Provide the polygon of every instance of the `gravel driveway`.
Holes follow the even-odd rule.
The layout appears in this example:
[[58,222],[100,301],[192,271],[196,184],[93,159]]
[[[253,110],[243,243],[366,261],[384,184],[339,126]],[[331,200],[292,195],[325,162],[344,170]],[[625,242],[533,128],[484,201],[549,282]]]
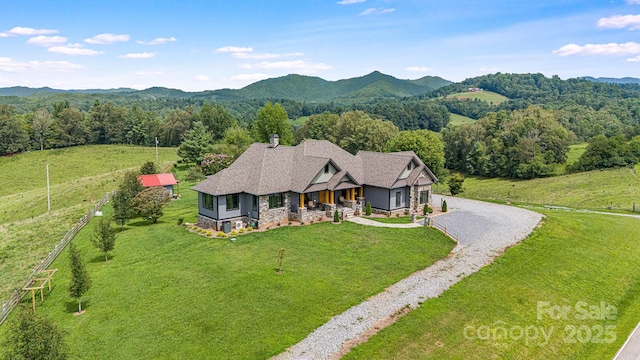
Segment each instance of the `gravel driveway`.
[[423,270],[416,272],[380,293],[336,316],[309,335],[304,339],[273,359],[279,360],[292,359],[337,359],[355,345],[364,341],[379,329],[392,324],[395,318],[419,306],[421,302],[437,296],[462,279],[490,263],[508,247],[520,241],[529,235],[542,218],[541,214],[520,208],[452,197],[434,195],[433,203],[438,206],[442,198],[447,201],[449,212],[434,217],[434,221],[440,226],[446,226],[448,231],[455,232],[459,237],[459,244],[453,251],[454,255],[442,260]]

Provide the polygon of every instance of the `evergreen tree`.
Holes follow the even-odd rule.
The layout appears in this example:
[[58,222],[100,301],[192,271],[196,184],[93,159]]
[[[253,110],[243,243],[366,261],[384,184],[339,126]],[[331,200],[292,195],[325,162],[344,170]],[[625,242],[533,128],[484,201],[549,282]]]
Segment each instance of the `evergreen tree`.
[[209,153],[212,147],[211,143],[212,139],[210,134],[202,122],[197,121],[192,124],[192,128],[186,131],[184,135],[183,140],[178,149],[178,155],[188,164],[189,162],[193,163],[200,164],[203,159],[205,154]]
[[83,295],[88,291],[91,285],[91,281],[84,264],[76,248],[74,243],[69,243],[69,253],[71,273],[71,282],[68,290],[71,297],[77,299],[79,308],[78,312],[82,312],[81,300]]
[[139,171],[141,175],[155,174],[158,173],[158,169],[153,161],[146,161],[141,167]]

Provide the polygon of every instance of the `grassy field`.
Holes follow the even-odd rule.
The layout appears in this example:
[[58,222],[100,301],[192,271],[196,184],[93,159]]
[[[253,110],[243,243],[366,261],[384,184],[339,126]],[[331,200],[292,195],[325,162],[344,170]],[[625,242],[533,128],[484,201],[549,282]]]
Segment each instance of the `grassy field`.
[[[0,301],[8,299],[14,287],[20,287],[37,262],[44,257],[72,226],[80,218],[93,206],[92,199],[96,201],[107,192],[115,189],[123,169],[137,168],[146,161],[155,161],[155,149],[147,147],[117,146],[107,145],[103,146],[86,146],[52,150],[37,151],[6,157],[0,157],[0,236]],[[162,164],[167,164],[178,159],[175,148],[159,148],[159,159]],[[51,203],[52,211],[47,215],[46,176],[46,165],[47,161],[50,165]]]
[[[612,216],[547,210],[544,225],[522,243],[510,249],[492,264],[484,268],[480,272],[465,279],[437,298],[429,301],[348,354],[345,359],[600,359],[610,359],[636,325],[640,315],[640,250],[636,243],[640,236],[640,222],[636,219]],[[600,308],[602,304],[614,306],[618,313],[611,319],[594,319],[598,312],[589,308],[594,318],[582,319],[580,309],[585,305]],[[550,316],[542,310],[538,316],[538,305],[547,309],[551,306],[570,306],[566,318]],[[548,343],[543,337],[541,329],[550,334]],[[522,328],[529,333],[529,337],[520,336]],[[499,329],[508,329],[507,336]]]
[[289,124],[295,126],[302,126],[307,121],[309,117],[307,116],[303,116],[293,120],[291,119],[289,119]]
[[449,125],[457,125],[470,123],[474,123],[476,120],[473,119],[462,115],[451,113],[450,116],[450,120],[448,124]]
[[488,102],[492,104],[497,105],[509,99],[502,95],[489,91],[483,91],[481,92],[464,92],[452,94],[447,96],[447,98],[470,99],[472,100],[477,99]]
[[[505,179],[487,179],[469,176],[465,179],[463,196],[471,198],[498,201],[509,201],[515,203],[522,203],[561,206],[584,209],[632,211],[634,201],[640,208],[640,179],[637,168],[627,168],[595,171],[524,181]],[[445,189],[443,185],[439,185],[439,189]]]
[[[199,236],[176,224],[178,218],[183,216],[186,222],[194,222],[197,209],[196,193],[184,190],[182,199],[173,202],[156,226],[139,219],[129,224],[119,236],[110,261],[105,263],[102,254],[89,244],[92,223],[74,239],[88,266],[93,285],[85,300],[86,314],[73,316],[77,303],[68,296],[69,270],[66,250],[52,266],[60,269],[54,280],[55,288],[38,310],[53,319],[70,334],[67,338],[75,358],[92,359],[150,359],[225,358],[264,359],[276,354],[300,340],[335,315],[379,292],[389,285],[447,255],[454,244],[437,231],[423,228],[405,229],[372,228],[346,222],[339,225],[329,223],[281,228],[238,236],[236,242]],[[278,250],[286,249],[283,275],[276,274]]]

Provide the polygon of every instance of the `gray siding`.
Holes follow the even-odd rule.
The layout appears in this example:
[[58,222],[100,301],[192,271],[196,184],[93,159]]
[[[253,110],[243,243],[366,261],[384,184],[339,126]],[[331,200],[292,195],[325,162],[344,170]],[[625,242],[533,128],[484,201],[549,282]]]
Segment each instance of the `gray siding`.
[[236,210],[229,210],[229,212],[226,208],[226,195],[218,196],[218,213],[219,215],[218,220],[228,219],[231,218],[238,217],[242,216],[242,207],[241,194],[240,194],[239,204],[239,208]]
[[216,197],[214,195],[213,200],[213,210],[211,210],[203,208],[203,193],[199,192],[198,193],[198,202],[199,214],[206,216],[213,219],[217,219]]
[[377,209],[386,210],[390,210],[389,201],[390,198],[389,189],[382,188],[370,186],[364,186],[364,196],[366,202],[370,202],[372,207]]
[[[409,208],[409,196],[410,196],[408,187],[404,187],[400,188],[390,189],[389,202],[390,206],[390,210],[405,208]],[[396,206],[397,202],[396,196],[399,192],[400,198],[400,206]]]

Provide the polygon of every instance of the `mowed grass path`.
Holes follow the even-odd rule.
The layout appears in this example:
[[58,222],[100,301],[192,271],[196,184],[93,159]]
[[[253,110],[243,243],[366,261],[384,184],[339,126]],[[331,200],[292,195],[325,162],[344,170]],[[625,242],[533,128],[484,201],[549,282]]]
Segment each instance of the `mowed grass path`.
[[[67,250],[52,266],[60,269],[54,280],[55,289],[37,309],[68,332],[67,340],[76,359],[197,359],[267,359],[302,339],[333,316],[379,292],[391,284],[447,255],[455,244],[432,228],[392,229],[368,227],[346,222],[339,225],[329,223],[279,228],[268,231],[237,236],[237,241],[207,238],[188,232],[185,227],[175,224],[180,216],[188,222],[194,222],[198,204],[194,192],[184,191],[181,199],[171,203],[158,224],[152,225],[139,219],[129,224],[119,236],[110,261],[105,263],[103,256],[89,243],[93,222],[74,239],[87,265],[93,286],[85,298],[86,313],[76,317],[77,303],[68,296],[69,272]],[[283,275],[276,274],[278,250],[285,248]]]
[[[97,201],[106,193],[115,189],[124,169],[138,168],[146,161],[155,161],[155,149],[150,147],[138,147],[118,145],[103,145],[101,146],[84,146],[61,149],[37,151],[6,157],[0,157],[0,302],[6,300],[11,294],[13,288],[20,287],[33,268],[45,256],[73,225],[93,206],[91,200]],[[164,165],[177,160],[176,148],[159,148],[160,163]],[[47,161],[50,165],[51,203],[52,212],[47,215],[46,176],[46,165]]]
[[[463,280],[439,297],[425,302],[422,306],[352,351],[344,359],[611,359],[640,319],[640,245],[640,220],[614,216],[556,211],[548,211],[544,225],[522,243],[512,248],[478,273]],[[581,301],[590,306],[613,305],[617,311],[614,319],[580,319],[576,306]],[[548,306],[570,306],[567,318],[553,318],[543,313],[540,320],[537,315],[538,302],[548,302]],[[540,331],[535,339],[533,327],[542,328],[550,335],[548,344]],[[528,328],[531,335],[519,337],[519,330]],[[612,326],[613,334],[603,332],[607,325]],[[514,330],[506,335],[499,329]]]

